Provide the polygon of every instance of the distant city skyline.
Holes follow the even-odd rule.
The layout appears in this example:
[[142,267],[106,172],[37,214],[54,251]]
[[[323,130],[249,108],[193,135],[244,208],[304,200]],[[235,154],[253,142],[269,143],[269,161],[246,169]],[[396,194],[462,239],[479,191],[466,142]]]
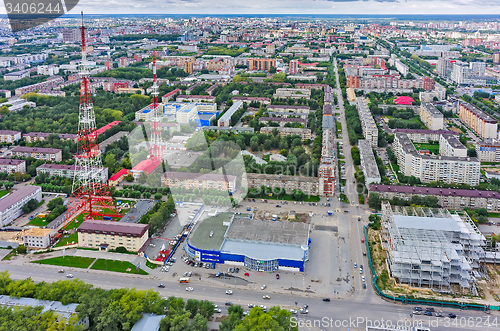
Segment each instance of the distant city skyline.
[[[500,14],[500,7],[495,1],[475,0],[453,0],[449,1],[417,0],[384,0],[370,1],[348,0],[316,0],[312,1],[292,0],[271,1],[265,0],[256,0],[249,2],[236,2],[228,0],[179,0],[167,1],[153,0],[145,1],[141,0],[125,1],[112,0],[105,2],[94,0],[83,0],[68,14],[77,14],[82,10],[88,14],[204,14],[208,15],[213,14],[301,14],[380,14],[386,15],[409,14],[435,15],[440,14]],[[0,14],[5,14],[5,6],[0,6]]]

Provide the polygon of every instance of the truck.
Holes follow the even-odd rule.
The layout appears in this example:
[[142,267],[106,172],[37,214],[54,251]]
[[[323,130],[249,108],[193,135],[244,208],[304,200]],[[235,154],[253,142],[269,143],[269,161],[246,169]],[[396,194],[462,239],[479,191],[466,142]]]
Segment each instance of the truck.
[[107,221],[111,221],[113,219],[109,216],[103,216],[103,220]]

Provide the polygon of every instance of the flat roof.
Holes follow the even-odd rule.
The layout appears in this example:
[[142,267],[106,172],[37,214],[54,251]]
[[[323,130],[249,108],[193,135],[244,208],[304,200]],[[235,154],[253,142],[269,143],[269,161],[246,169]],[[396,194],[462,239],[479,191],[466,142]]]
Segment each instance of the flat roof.
[[236,178],[236,176],[229,175],[213,174],[207,173],[209,174],[198,173],[176,172],[166,172],[161,176],[163,177],[175,179],[179,179],[200,180],[225,181],[234,181]]
[[395,133],[417,134],[437,134],[460,135],[460,134],[454,131],[444,130],[434,130],[416,129],[393,129],[391,130]]
[[62,149],[51,148],[31,147],[22,146],[18,146],[12,149],[13,152],[35,152],[47,154],[54,154],[62,151],[60,150]]
[[51,229],[32,228],[31,228],[29,229],[24,231],[23,236],[46,237],[45,236],[51,235],[50,234],[55,230]]
[[299,246],[294,246],[271,243],[244,242],[228,239],[227,238],[220,250],[221,252],[239,255],[243,255],[258,260],[272,260],[276,259],[293,260],[304,260],[304,250]]
[[0,165],[18,165],[26,162],[24,161],[26,160],[16,159],[6,159],[0,158]]
[[154,206],[154,201],[150,200],[138,200],[133,208],[132,207],[129,211],[119,222],[132,223],[138,223],[141,219],[141,217],[150,211]]
[[114,232],[115,235],[130,235],[136,237],[140,237],[146,232],[150,225],[144,224],[140,224],[120,222],[106,221],[89,219],[85,221],[78,227],[77,232],[90,232],[107,233]]
[[[212,250],[219,251],[224,240],[224,235],[228,227],[222,223],[230,221],[233,216],[233,213],[220,213],[215,216],[208,217],[199,222],[193,232],[190,236],[188,240],[189,244],[199,249]],[[209,236],[212,231],[213,233],[212,237]]]
[[243,102],[241,101],[235,101],[232,106],[220,117],[219,121],[226,121],[230,119],[236,111],[242,107],[243,106]]
[[242,218],[234,218],[226,235],[226,239],[231,239],[239,241],[252,242],[275,243],[291,245],[307,245],[309,236],[309,224],[297,222],[261,220]]
[[150,173],[160,165],[161,163],[160,161],[156,161],[152,159],[147,159],[140,162],[134,167],[131,170],[131,172],[145,172]]
[[474,197],[479,198],[477,197],[500,199],[500,192],[490,191],[470,190],[464,189],[442,188],[421,187],[415,186],[407,186],[385,185],[374,184],[369,186],[369,190],[375,192],[392,192],[397,193],[416,194],[452,196]]

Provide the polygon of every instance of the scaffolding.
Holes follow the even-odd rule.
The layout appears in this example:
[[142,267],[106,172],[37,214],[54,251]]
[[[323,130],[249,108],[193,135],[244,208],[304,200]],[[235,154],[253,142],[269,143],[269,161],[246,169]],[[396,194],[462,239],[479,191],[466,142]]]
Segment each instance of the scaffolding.
[[466,289],[474,291],[475,278],[473,276],[473,270],[479,268],[479,264],[484,258],[485,238],[477,228],[467,213],[451,213],[447,210],[418,207],[393,207],[385,201],[382,205],[382,228],[381,235],[383,242],[383,246],[388,252],[388,264],[391,276],[399,282],[413,286],[452,291],[452,284],[459,285],[462,292]]

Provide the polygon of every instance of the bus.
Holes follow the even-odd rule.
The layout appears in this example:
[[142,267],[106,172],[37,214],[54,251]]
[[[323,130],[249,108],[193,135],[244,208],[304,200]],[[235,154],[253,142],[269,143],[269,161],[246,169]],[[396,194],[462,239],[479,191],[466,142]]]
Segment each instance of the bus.
[[189,277],[182,277],[184,278],[180,278],[179,282],[182,283],[189,283],[190,279]]

